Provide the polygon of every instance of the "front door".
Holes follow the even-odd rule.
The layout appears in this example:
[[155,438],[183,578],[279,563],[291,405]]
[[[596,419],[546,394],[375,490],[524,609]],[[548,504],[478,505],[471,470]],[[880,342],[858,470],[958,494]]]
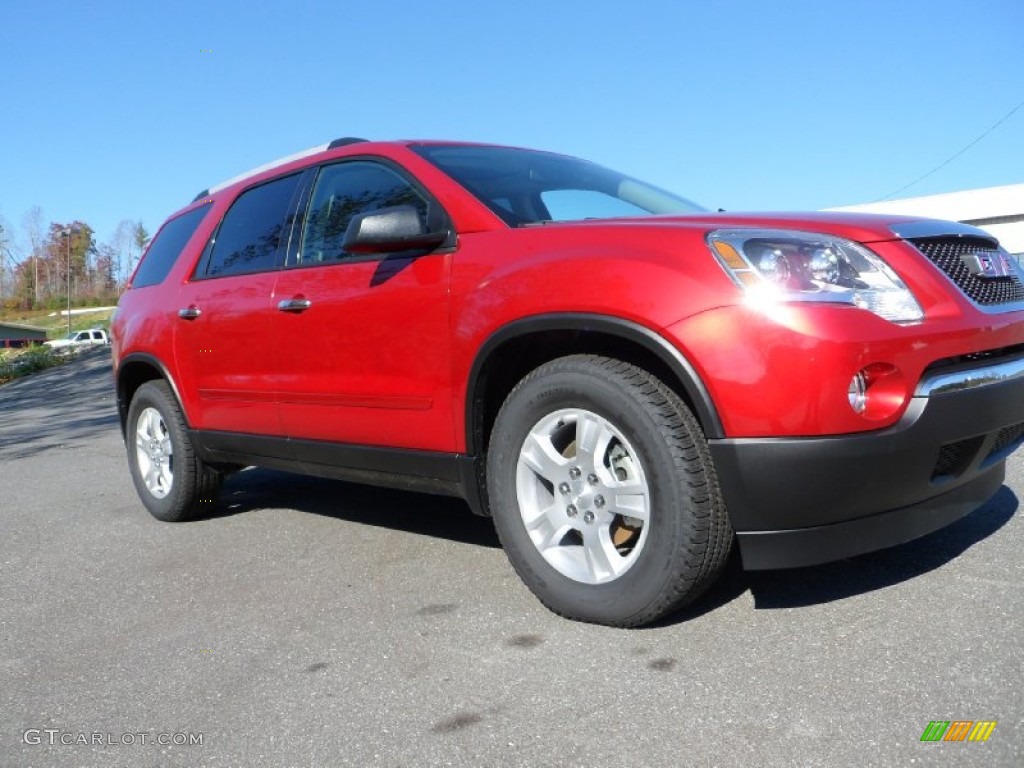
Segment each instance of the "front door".
[[435,201],[400,171],[381,162],[360,159],[323,166],[313,189],[300,240],[285,269],[280,271],[275,291],[275,342],[281,358],[278,388],[284,427],[289,438],[389,447],[452,450],[454,446],[448,316],[448,285],[451,255],[446,253],[369,256],[346,253],[340,246],[350,219],[356,214],[397,205],[414,205],[426,223],[440,215]]

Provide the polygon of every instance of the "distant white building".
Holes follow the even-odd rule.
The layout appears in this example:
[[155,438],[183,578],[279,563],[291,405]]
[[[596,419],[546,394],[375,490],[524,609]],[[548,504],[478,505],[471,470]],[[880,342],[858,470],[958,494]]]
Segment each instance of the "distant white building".
[[829,210],[909,215],[957,221],[978,227],[994,235],[1008,252],[1019,257],[1024,256],[1024,183],[943,194],[842,207]]

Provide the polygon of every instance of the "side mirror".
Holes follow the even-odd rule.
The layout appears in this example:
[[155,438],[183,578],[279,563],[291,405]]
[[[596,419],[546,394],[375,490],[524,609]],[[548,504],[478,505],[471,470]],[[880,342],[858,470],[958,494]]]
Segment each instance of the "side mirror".
[[414,206],[402,205],[382,209],[357,215],[353,217],[348,226],[342,244],[343,250],[350,253],[368,254],[398,252],[415,249],[436,248],[446,241],[450,233],[446,230],[434,232],[427,232]]

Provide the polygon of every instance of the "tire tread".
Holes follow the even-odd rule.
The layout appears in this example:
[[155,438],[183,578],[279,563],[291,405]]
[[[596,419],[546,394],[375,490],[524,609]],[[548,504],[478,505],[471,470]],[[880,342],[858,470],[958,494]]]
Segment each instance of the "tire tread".
[[[664,587],[655,600],[631,616],[600,622],[611,626],[636,627],[651,623],[678,610],[701,595],[723,570],[731,550],[733,535],[707,443],[696,417],[678,394],[651,373],[628,362],[596,355],[573,355],[553,360],[539,367],[523,378],[508,395],[502,410],[527,387],[540,378],[560,373],[585,373],[622,388],[625,393],[636,400],[658,426],[692,506],[693,517],[690,534],[682,546],[688,556],[673,558],[666,574]],[[595,619],[575,615],[552,604],[535,585],[526,581],[532,592],[552,611],[563,617],[591,621]]]
[[[222,474],[205,463],[198,455],[189,437],[188,426],[167,381],[154,380],[145,383],[136,391],[129,409],[129,424],[127,436],[127,445],[129,460],[137,490],[144,503],[154,517],[166,522],[186,522],[203,516],[211,510],[223,478]],[[165,499],[158,500],[147,496],[148,492],[137,477],[137,470],[133,454],[133,417],[140,403],[148,402],[160,412],[170,433],[175,457],[173,484],[171,491]]]

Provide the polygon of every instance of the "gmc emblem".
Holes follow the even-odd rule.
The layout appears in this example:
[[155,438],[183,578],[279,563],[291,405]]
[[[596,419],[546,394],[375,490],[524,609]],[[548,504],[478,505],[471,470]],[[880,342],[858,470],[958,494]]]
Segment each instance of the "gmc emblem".
[[978,252],[964,255],[960,258],[973,276],[986,279],[1010,277],[1014,274],[1014,268],[1010,261],[1004,254],[997,252]]

